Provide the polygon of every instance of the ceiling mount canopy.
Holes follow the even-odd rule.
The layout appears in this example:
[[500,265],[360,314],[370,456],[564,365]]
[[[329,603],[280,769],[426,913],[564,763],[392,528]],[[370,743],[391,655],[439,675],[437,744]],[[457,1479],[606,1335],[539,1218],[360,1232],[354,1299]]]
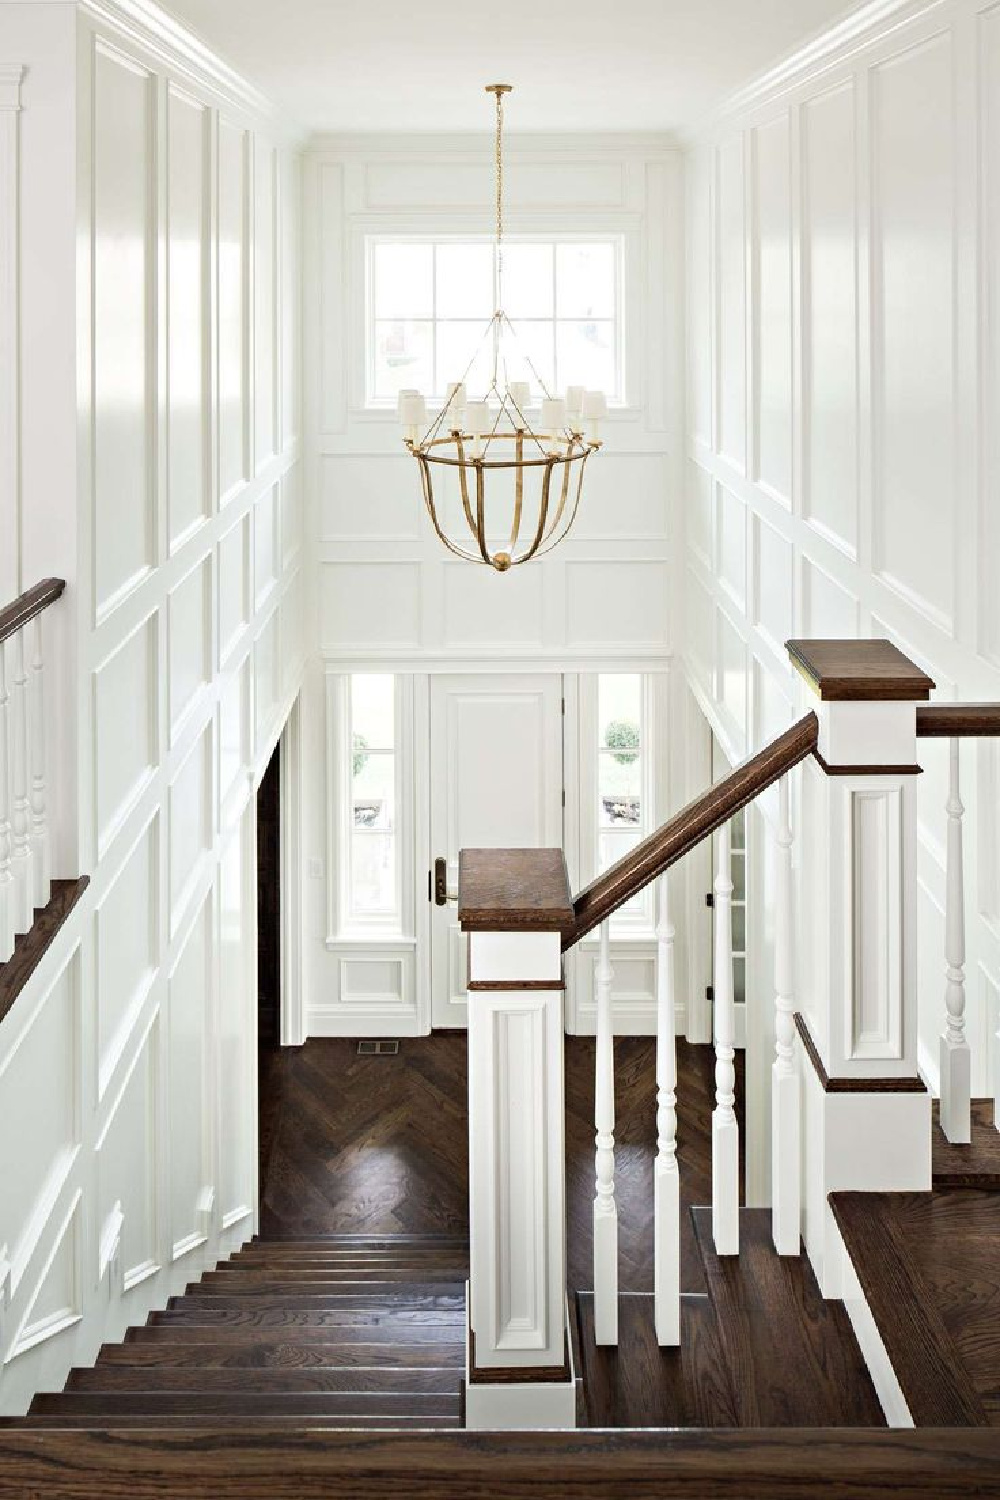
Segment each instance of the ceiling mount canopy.
[[[512,91],[509,84],[496,83],[485,89],[496,98],[496,218],[495,222],[496,308],[460,377],[449,385],[442,409],[429,420],[427,403],[420,391],[402,390],[398,406],[406,447],[419,464],[423,498],[436,533],[450,551],[464,560],[487,565],[501,573],[550,551],[567,535],[579,510],[587,459],[600,448],[599,423],[607,409],[605,393],[570,385],[562,397],[552,395],[519,342],[517,332],[503,309],[503,117],[505,96]],[[489,379],[484,399],[469,399],[467,380],[484,346],[489,347]],[[528,410],[538,410],[538,420],[529,419]]]

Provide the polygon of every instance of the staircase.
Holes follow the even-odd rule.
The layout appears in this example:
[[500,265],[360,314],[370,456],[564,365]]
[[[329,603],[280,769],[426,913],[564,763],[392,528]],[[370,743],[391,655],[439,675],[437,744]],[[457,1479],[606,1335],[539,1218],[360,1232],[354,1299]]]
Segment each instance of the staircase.
[[907,1415],[916,1427],[1000,1427],[1000,1136],[993,1124],[993,1100],[972,1100],[972,1142],[963,1146],[951,1145],[934,1121],[932,1191],[917,1193],[834,1193],[829,1200],[866,1306],[892,1369],[897,1420]]
[[394,1236],[386,1238],[335,1236],[315,1239],[254,1240],[138,1327],[129,1328],[122,1343],[104,1346],[93,1368],[72,1370],[63,1392],[38,1394],[21,1426],[55,1428],[249,1429],[255,1423],[288,1428],[444,1429],[461,1427],[467,1246],[458,1239]]

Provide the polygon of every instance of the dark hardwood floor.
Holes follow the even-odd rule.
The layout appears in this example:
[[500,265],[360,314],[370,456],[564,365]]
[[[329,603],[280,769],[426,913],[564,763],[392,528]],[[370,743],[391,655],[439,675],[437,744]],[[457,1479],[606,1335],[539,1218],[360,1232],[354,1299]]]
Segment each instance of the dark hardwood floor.
[[[462,1033],[446,1033],[402,1042],[398,1057],[359,1057],[354,1041],[313,1039],[300,1049],[261,1049],[261,1238],[335,1234],[466,1234],[468,1222],[467,1163],[466,1039]],[[653,1164],[655,1149],[655,1043],[646,1037],[616,1040],[616,1189],[619,1211],[621,1291],[651,1293],[653,1277]],[[592,1205],[594,1193],[594,1041],[590,1038],[566,1038],[566,1084],[568,1283],[573,1291],[592,1287]],[[682,1288],[689,1292],[705,1292],[705,1278],[687,1207],[711,1202],[711,1115],[714,1102],[714,1049],[678,1042],[678,1148],[682,1194]],[[743,1096],[741,1056],[738,1098]]]

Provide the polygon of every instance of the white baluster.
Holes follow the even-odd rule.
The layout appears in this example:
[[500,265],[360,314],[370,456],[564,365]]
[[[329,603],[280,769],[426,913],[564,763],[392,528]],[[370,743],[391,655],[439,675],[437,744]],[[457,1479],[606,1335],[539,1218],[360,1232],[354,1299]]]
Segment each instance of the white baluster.
[[24,633],[21,629],[14,637],[14,675],[11,707],[12,721],[11,761],[12,783],[12,828],[13,840],[11,866],[14,883],[14,927],[16,933],[27,933],[33,924],[33,886],[31,864],[29,783],[28,778],[28,683],[25,665]]
[[33,640],[30,693],[31,705],[30,749],[31,753],[31,841],[34,908],[44,908],[50,899],[50,877],[49,844],[46,786],[44,674],[42,644],[42,616],[37,614],[32,624]]
[[675,930],[669,915],[668,873],[659,880],[659,903],[657,933],[657,1152],[654,1181],[654,1311],[657,1340],[660,1346],[677,1346],[680,1341],[680,1190],[676,1146],[676,1097],[677,1075],[675,1027],[674,952]]
[[5,645],[0,641],[0,963],[6,962],[14,951],[14,893],[10,862],[11,848],[9,749],[9,695],[7,686]]
[[946,1025],[940,1039],[940,1124],[945,1135],[951,1143],[968,1143],[971,1138],[970,1100],[971,1092],[971,1059],[965,1024],[965,929],[962,820],[964,809],[960,796],[959,766],[959,739],[953,738],[950,743],[950,783],[947,807],[948,823],[946,881]]
[[800,1083],[794,1064],[795,1023],[794,1014],[792,833],[789,808],[789,783],[787,775],[779,783],[779,821],[777,840],[775,958],[776,1013],[775,1017],[776,1053],[772,1071],[772,1235],[775,1248],[779,1255],[800,1255]]
[[596,1189],[593,1211],[595,1342],[600,1345],[616,1345],[618,1341],[618,1240],[614,1177],[614,1136],[615,1114],[614,1091],[614,1045],[611,994],[613,972],[610,961],[609,922],[601,925],[599,959],[595,975],[597,1016],[595,1098],[596,1149],[595,1155]]
[[731,903],[732,890],[729,824],[723,824],[718,833],[718,867],[715,885],[715,929],[714,1010],[716,1103],[712,1123],[713,1234],[716,1252],[719,1256],[739,1254],[739,1131],[735,1111],[735,1012],[732,948]]

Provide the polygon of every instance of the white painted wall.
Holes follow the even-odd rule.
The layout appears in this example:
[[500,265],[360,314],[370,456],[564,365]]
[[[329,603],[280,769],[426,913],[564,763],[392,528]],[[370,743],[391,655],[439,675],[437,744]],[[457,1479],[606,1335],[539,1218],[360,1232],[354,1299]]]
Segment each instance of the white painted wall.
[[[699,701],[733,760],[764,743],[793,719],[796,689],[781,647],[788,636],[889,636],[935,678],[938,700],[1000,699],[1000,651],[997,405],[999,375],[997,226],[1000,222],[1000,6],[975,0],[873,5],[732,103],[691,145],[687,161],[687,449],[684,659]],[[1000,747],[985,742],[963,748],[963,792],[967,805],[968,992],[975,1093],[987,1092],[990,1048],[1000,1006]],[[944,859],[947,746],[924,742],[919,793],[920,1057],[933,1084],[944,1008]],[[758,880],[751,1006],[766,1027],[773,987],[765,821],[755,815],[751,829]],[[762,1129],[767,1108],[767,1036],[748,1088]],[[808,954],[800,954],[802,1007],[808,1011]]]
[[[19,1412],[36,1389],[60,1387],[71,1364],[84,1362],[252,1233],[256,1209],[255,885],[254,790],[299,687],[303,650],[298,352],[299,158],[265,103],[151,6],[112,13],[108,7],[4,4],[0,16],[0,62],[24,65],[20,115],[21,551],[23,583],[58,572],[70,586],[46,623],[59,737],[51,773],[58,833],[54,874],[90,873],[90,887],[0,1030],[0,1240],[10,1260],[9,1307],[0,1296],[0,1410]],[[120,1208],[120,1254],[111,1256]]]
[[[423,508],[416,469],[404,451],[395,414],[364,411],[364,234],[491,232],[494,188],[490,138],[391,136],[317,139],[307,153],[305,173],[305,295],[311,314],[305,336],[307,516],[311,617],[318,651],[304,693],[303,729],[306,765],[305,984],[313,1031],[329,1034],[412,1034],[430,1027],[427,880],[431,851],[427,831],[429,676],[441,672],[548,672],[567,675],[567,802],[582,784],[574,755],[577,672],[600,669],[665,671],[673,649],[679,615],[671,561],[679,521],[683,388],[683,184],[680,154],[660,138],[510,136],[506,150],[507,226],[511,233],[609,233],[624,236],[628,408],[608,418],[605,450],[589,464],[583,507],[571,537],[543,561],[502,577],[454,560],[437,539]],[[415,858],[404,928],[394,945],[359,942],[329,927],[327,889],[336,857],[329,796],[338,718],[322,679],[357,669],[412,673],[411,715],[400,746],[413,787],[406,836]],[[649,968],[655,945],[651,931],[644,950],[620,975],[633,1028],[638,989],[651,1025],[655,1003]],[[351,974],[356,994],[343,993],[344,974]],[[366,962],[373,968],[370,986],[359,979]],[[395,975],[393,995],[384,994],[387,974]],[[663,813],[673,792],[661,786]]]

